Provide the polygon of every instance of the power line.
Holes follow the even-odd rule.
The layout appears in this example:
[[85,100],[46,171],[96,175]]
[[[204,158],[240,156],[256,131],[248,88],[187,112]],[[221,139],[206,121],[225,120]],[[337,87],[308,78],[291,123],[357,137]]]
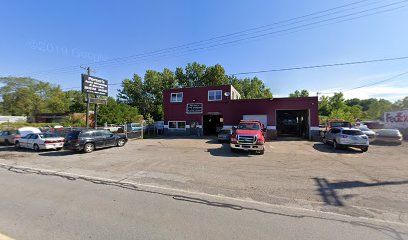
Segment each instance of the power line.
[[[260,73],[273,72],[293,71],[300,70],[309,69],[322,68],[331,67],[346,66],[351,65],[366,64],[382,62],[395,61],[407,60],[408,56],[403,56],[399,57],[385,58],[376,59],[364,60],[348,62],[334,63],[326,64],[314,65],[306,66],[290,67],[274,69],[246,72],[228,74],[232,76],[243,75],[244,75]],[[81,87],[72,87],[68,88],[63,88],[63,90],[69,90],[78,89]],[[113,83],[107,84],[110,86],[120,85],[123,83],[121,82],[119,83]],[[403,74],[397,75],[397,77],[401,75],[401,76],[407,74],[405,73]]]
[[[306,24],[286,29],[281,30],[248,37],[220,43],[188,50],[181,53],[188,53],[208,49],[212,49],[221,46],[235,44],[248,40],[254,40],[270,35],[276,35],[282,33],[289,32],[296,32],[304,30],[303,27],[305,27],[322,23],[334,20],[341,18],[352,16],[358,14],[364,13],[369,11],[391,6],[403,2],[407,2],[406,0],[398,2],[379,7],[374,8],[367,10],[362,11],[355,13],[339,16],[332,18]],[[369,16],[380,13],[399,9],[406,6],[402,6],[391,9],[387,9],[380,11],[378,11],[364,15],[351,18],[347,19],[343,19],[334,23],[342,22],[351,20],[364,17]],[[132,62],[136,63],[143,62],[147,61],[142,61],[136,62],[133,60],[129,60],[116,63],[106,64],[98,67],[106,67],[112,64],[120,64],[119,66],[123,65],[124,63],[128,63]],[[171,53],[166,55],[161,55],[161,57],[172,56],[173,54]],[[296,29],[298,31],[291,31]],[[307,28],[310,29],[312,28]]]
[[[170,50],[181,48],[188,46],[204,43],[206,42],[238,35],[260,29],[278,25],[296,20],[301,19],[320,14],[343,8],[350,6],[357,5],[361,3],[369,1],[370,0],[360,0],[351,3],[332,8],[321,11],[314,12],[312,13],[297,17],[291,18],[286,20],[278,21],[273,23],[260,26],[251,28],[244,30],[231,33],[213,37],[206,39],[178,45],[176,46],[161,49],[144,53],[135,54],[130,56],[114,58],[102,61],[95,62],[84,64],[87,65],[92,65],[96,63],[104,63],[121,60],[131,58],[143,56],[150,54],[157,53]],[[64,68],[60,68],[42,71],[41,72],[46,72],[74,67],[76,68],[79,66],[75,65]]]
[[382,80],[371,83],[369,83],[355,87],[343,90],[340,89],[336,91],[324,92],[319,92],[325,94],[329,94],[339,92],[346,92],[354,90],[359,89],[376,85],[391,81],[408,74],[408,71],[406,71],[401,73],[387,78]]
[[[227,39],[222,39],[229,36],[238,37],[249,35],[247,32],[253,32],[251,34],[263,32],[272,30],[273,28],[269,28],[254,32],[254,30],[265,28],[265,26],[270,26],[275,25],[274,29],[282,23],[288,23],[285,25],[294,25],[289,21],[305,18],[314,15],[312,19],[323,17],[322,16],[314,16],[318,14],[325,13],[337,9],[345,8],[354,4],[358,4],[367,1],[359,1],[333,8],[327,10],[321,11],[295,18],[270,24],[255,28],[253,28],[234,33],[212,38],[206,40],[198,41],[173,47],[136,55],[132,55],[127,57],[119,58],[92,63],[89,64],[96,66],[101,65],[98,67],[106,67],[115,64],[121,64],[144,58],[156,56],[162,57],[167,55],[161,55],[168,52],[172,55],[171,51],[182,48],[186,48],[191,50],[184,51],[185,53],[195,51],[213,48],[220,46],[241,42],[246,40],[258,38],[266,36],[298,29],[298,30],[305,27],[322,23],[359,14],[392,6],[407,2],[406,0],[403,1],[399,1],[369,9],[327,19],[321,20],[287,29],[271,32],[234,40],[197,48],[190,49],[193,45],[199,43],[201,44],[207,41],[214,42],[213,40],[222,41],[229,40]],[[48,71],[62,71],[62,73],[68,73],[76,69],[78,66],[73,66],[75,69],[61,68]],[[305,20],[294,22],[297,23],[301,23],[311,19],[304,19]],[[395,10],[406,6],[400,6],[391,10]],[[324,16],[329,16],[334,13],[323,15]],[[346,21],[350,19],[344,19],[341,21]],[[358,8],[356,6],[352,9]],[[343,11],[337,11],[338,13]],[[246,33],[241,35],[240,33]]]
[[408,59],[408,56],[402,56],[404,57],[384,58],[380,59],[366,60],[350,62],[335,63],[327,64],[316,65],[306,66],[293,67],[285,68],[274,69],[255,71],[243,72],[231,74],[233,76],[240,75],[244,75],[260,73],[275,72],[289,71],[307,69],[321,68],[330,67],[343,66],[350,65],[363,64],[379,62],[392,61],[403,60]]

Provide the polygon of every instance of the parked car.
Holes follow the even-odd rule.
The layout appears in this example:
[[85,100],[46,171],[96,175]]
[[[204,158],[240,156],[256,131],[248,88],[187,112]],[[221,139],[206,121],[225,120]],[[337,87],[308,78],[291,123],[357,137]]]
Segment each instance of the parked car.
[[383,143],[387,143],[402,144],[403,137],[401,133],[398,129],[382,129],[377,132],[375,142]]
[[141,123],[128,123],[126,127],[127,127],[127,131],[129,132],[133,132],[140,131],[143,129],[144,131],[146,128],[146,126],[143,126],[143,128]]
[[13,130],[5,130],[7,131],[2,131],[0,135],[0,143],[3,144],[9,145],[10,144],[14,144],[14,139],[16,135],[17,131]]
[[113,133],[117,133],[121,127],[117,125],[111,124],[107,125],[109,126],[104,127],[105,130],[108,130]]
[[251,151],[258,152],[262,155],[264,152],[264,147],[265,141],[264,132],[265,130],[263,125],[260,121],[254,120],[253,121],[249,120],[242,120],[232,135],[231,134],[230,147],[232,152],[239,150]]
[[16,139],[15,146],[17,148],[28,148],[37,151],[48,149],[62,150],[64,142],[65,139],[52,134],[42,133],[30,133],[21,138],[17,140]]
[[21,127],[23,128],[19,128],[14,136],[13,143],[15,144],[20,138],[24,137],[29,134],[35,133],[36,134],[41,133],[41,130],[39,128],[31,127]]
[[359,148],[364,152],[368,151],[369,145],[369,141],[368,136],[363,133],[360,129],[346,128],[332,128],[324,135],[326,136],[322,139],[325,144],[329,143],[333,144],[334,149],[338,149],[342,148],[351,147]]
[[97,130],[86,129],[82,130],[78,130],[72,131],[68,133],[64,144],[64,148],[67,149],[77,151],[82,151],[86,153],[89,153],[96,149],[110,147],[115,146],[122,147],[126,144],[127,140],[126,136],[122,134],[114,134],[107,130]]
[[365,125],[361,125],[358,129],[360,129],[364,134],[368,136],[368,138],[372,140],[375,139],[376,133],[370,129],[366,126]]
[[229,142],[232,134],[233,132],[233,130],[231,129],[221,129],[218,134],[218,141],[221,142]]

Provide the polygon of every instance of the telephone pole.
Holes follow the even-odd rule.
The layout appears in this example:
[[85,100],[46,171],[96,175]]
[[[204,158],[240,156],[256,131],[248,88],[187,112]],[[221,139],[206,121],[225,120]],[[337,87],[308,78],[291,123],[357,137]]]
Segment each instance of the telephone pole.
[[[90,100],[89,93],[86,93],[86,127],[88,130],[89,126],[89,114],[90,104]],[[92,68],[88,67],[82,67],[81,65],[81,68],[86,70],[87,72],[87,77],[89,77],[92,70],[93,73],[95,71],[90,69]],[[95,121],[95,129],[96,127],[96,119]],[[95,112],[96,110],[96,105],[95,107]]]

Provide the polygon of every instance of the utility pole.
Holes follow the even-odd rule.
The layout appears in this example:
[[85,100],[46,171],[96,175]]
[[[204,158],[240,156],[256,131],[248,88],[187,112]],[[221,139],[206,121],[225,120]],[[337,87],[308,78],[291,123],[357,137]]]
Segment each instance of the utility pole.
[[[89,114],[90,104],[90,100],[89,93],[86,93],[86,127],[88,130],[89,126]],[[89,77],[91,72],[92,71],[90,67],[86,67],[86,68],[81,66],[81,68],[86,70],[87,72],[87,77]],[[96,127],[96,120],[95,122],[95,129]],[[95,105],[95,109],[96,111],[96,107]]]
[[[98,104],[99,103],[95,102],[94,107],[94,128],[97,129],[97,112]],[[96,99],[99,97],[95,94],[95,101],[97,101]]]

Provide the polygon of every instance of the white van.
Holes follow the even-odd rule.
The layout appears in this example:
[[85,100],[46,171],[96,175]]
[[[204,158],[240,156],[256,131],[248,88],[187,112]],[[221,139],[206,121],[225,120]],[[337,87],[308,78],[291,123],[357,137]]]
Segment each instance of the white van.
[[32,133],[39,134],[37,133],[41,133],[41,130],[39,128],[31,127],[23,127],[18,129],[15,136],[14,137],[14,142],[15,144],[16,140],[20,139],[20,138]]

